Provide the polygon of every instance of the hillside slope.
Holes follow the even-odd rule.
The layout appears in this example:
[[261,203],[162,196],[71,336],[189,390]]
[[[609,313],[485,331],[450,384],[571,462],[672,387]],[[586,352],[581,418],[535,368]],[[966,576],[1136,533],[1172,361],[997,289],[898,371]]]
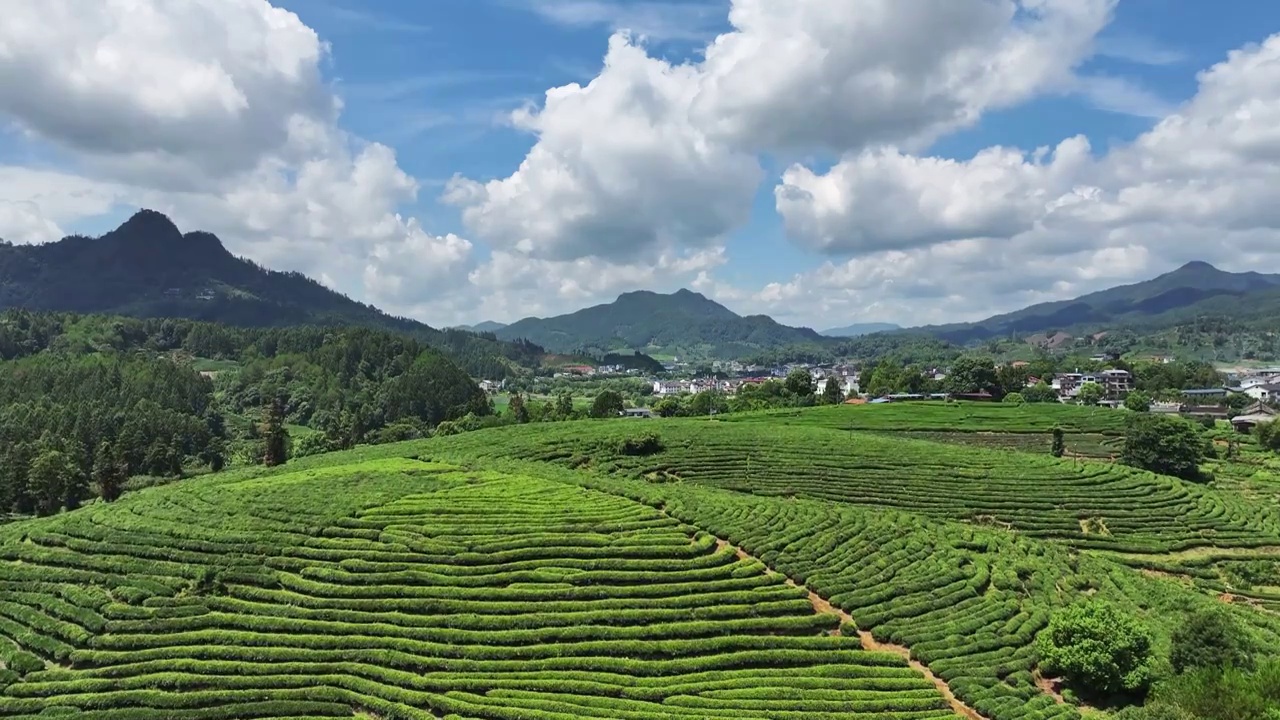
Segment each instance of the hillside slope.
[[512,340],[523,338],[551,350],[565,352],[661,349],[669,352],[717,357],[731,357],[785,345],[822,342],[824,338],[811,329],[785,326],[766,316],[742,316],[698,293],[683,289],[671,294],[640,291],[622,294],[614,302],[590,307],[565,315],[548,318],[526,318],[496,331],[497,337]]
[[893,323],[856,323],[850,325],[821,331],[819,334],[830,337],[857,337],[873,333],[889,331],[901,329],[901,326]]
[[230,253],[216,236],[203,232],[182,233],[164,214],[142,209],[116,229],[100,237],[71,236],[46,245],[0,245],[0,307],[153,317],[179,317],[244,326],[273,327],[304,324],[356,325],[404,332],[452,354],[469,366],[468,357],[499,357],[529,363],[541,350],[504,343],[458,330],[441,331],[414,320],[391,316],[372,306],[348,298],[299,273],[271,271]]
[[1223,314],[1239,317],[1261,316],[1280,310],[1280,274],[1230,273],[1203,262],[1191,262],[1175,270],[1146,281],[1107,289],[1068,300],[1037,304],[1014,312],[998,315],[973,323],[961,323],[913,328],[953,342],[963,343],[1012,334],[1025,334],[1077,328],[1098,328],[1137,324],[1149,327],[1186,321],[1203,314]]

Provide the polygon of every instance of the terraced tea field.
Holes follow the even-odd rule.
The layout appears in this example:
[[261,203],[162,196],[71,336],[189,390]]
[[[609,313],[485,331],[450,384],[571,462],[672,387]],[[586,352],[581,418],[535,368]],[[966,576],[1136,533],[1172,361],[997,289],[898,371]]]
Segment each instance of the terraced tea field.
[[455,441],[476,455],[497,458],[510,456],[653,480],[695,483],[759,495],[808,497],[859,505],[902,509],[933,517],[1014,529],[1031,536],[1069,541],[1075,547],[1162,553],[1200,545],[1241,546],[1280,545],[1280,512],[1239,495],[1115,465],[902,439],[875,434],[839,432],[820,427],[689,420],[654,422],[644,428],[660,431],[666,449],[651,456],[631,456],[619,451],[618,444],[638,427],[615,422],[584,433],[582,424],[507,429],[500,444],[483,434]]
[[771,425],[783,424],[844,430],[896,432],[945,432],[1047,434],[1056,426],[1066,433],[1089,433],[1114,436],[1123,434],[1126,413],[1108,408],[1075,406],[1053,403],[1017,405],[985,402],[962,402],[921,401],[851,406],[844,405],[770,411],[725,415],[721,421]]
[[29,717],[54,712],[98,718],[311,718],[365,714],[385,718],[822,718],[930,720],[955,716],[936,686],[895,654],[863,650],[857,637],[840,634],[837,614],[816,613],[806,593],[698,529],[644,504],[566,483],[390,458],[251,476],[210,478],[143,491],[112,506],[96,506],[48,520],[22,522],[0,529],[0,659],[4,664],[0,717]]
[[[1221,604],[1215,581],[1280,549],[1276,510],[1229,493],[1110,465],[833,430],[822,426],[670,420],[557,423],[505,428],[306,458],[273,470],[241,470],[136,491],[118,502],[0,528],[0,716],[171,719],[354,717],[555,720],[588,717],[644,720],[661,718],[919,720],[1081,720],[1080,711],[1048,694],[1032,641],[1055,611],[1087,594],[1117,603],[1155,629],[1160,650],[1190,610]],[[1268,653],[1280,656],[1280,616],[1259,602],[1226,605]]]

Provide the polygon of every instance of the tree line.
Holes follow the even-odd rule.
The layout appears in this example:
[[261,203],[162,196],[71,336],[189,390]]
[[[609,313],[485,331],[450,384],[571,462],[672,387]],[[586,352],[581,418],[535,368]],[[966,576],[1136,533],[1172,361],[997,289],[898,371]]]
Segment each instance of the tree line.
[[[279,463],[288,456],[425,435],[440,424],[466,416],[483,417],[492,413],[491,401],[464,370],[443,354],[404,334],[364,328],[316,327],[246,329],[182,320],[141,320],[129,318],[10,311],[0,314],[0,512],[47,513],[76,506],[95,494],[111,501],[130,476],[174,477],[201,467],[217,471],[227,464]],[[314,429],[295,444],[289,437],[290,424]],[[212,362],[226,370],[200,372],[198,363]]]

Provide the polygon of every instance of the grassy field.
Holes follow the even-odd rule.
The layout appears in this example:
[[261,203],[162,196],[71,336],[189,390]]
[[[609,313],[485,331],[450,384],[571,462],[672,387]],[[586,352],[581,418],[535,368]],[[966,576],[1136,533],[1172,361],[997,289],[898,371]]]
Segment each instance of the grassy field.
[[[835,413],[863,409],[819,408],[769,423],[692,420],[590,421],[511,427],[305,458],[276,469],[242,469],[133,492],[118,502],[0,528],[0,717],[189,718],[608,718],[932,720],[960,716],[993,720],[1078,720],[1081,712],[1043,692],[1032,641],[1054,611],[1087,594],[1119,603],[1155,629],[1159,653],[1189,610],[1214,605],[1247,574],[1257,582],[1227,607],[1270,652],[1280,654],[1280,615],[1267,611],[1265,563],[1280,554],[1280,508],[1234,493],[1101,463],[889,436],[884,425],[849,433]],[[981,424],[1018,427],[1007,415],[982,415]],[[1082,432],[1099,430],[1075,415]]]

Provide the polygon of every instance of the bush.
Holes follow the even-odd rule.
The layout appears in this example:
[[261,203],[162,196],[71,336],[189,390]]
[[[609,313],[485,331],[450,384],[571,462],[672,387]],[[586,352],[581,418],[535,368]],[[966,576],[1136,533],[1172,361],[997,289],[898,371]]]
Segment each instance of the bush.
[[1193,613],[1173,632],[1170,662],[1176,672],[1180,673],[1197,668],[1215,668],[1232,667],[1248,669],[1253,667],[1252,642],[1246,631],[1225,608],[1214,607]]
[[1124,407],[1130,411],[1139,412],[1149,412],[1151,407],[1152,399],[1148,393],[1138,390],[1129,393],[1124,402]]
[[619,442],[616,449],[619,454],[627,456],[646,456],[656,454],[666,448],[657,433],[648,432],[638,436],[626,438]]
[[1154,472],[1196,481],[1202,480],[1199,467],[1209,448],[1209,443],[1196,427],[1181,418],[1143,413],[1130,415],[1126,424],[1126,437],[1121,459],[1125,464]]
[[1152,634],[1140,622],[1109,603],[1092,599],[1067,607],[1053,615],[1048,626],[1037,638],[1036,645],[1042,664],[1049,672],[1061,675],[1070,687],[1085,695],[1105,695],[1109,696],[1135,694],[1145,691],[1152,679]]
[[1026,401],[1022,393],[1018,392],[1011,392],[1006,395],[1001,402],[1016,405],[1023,405]]

